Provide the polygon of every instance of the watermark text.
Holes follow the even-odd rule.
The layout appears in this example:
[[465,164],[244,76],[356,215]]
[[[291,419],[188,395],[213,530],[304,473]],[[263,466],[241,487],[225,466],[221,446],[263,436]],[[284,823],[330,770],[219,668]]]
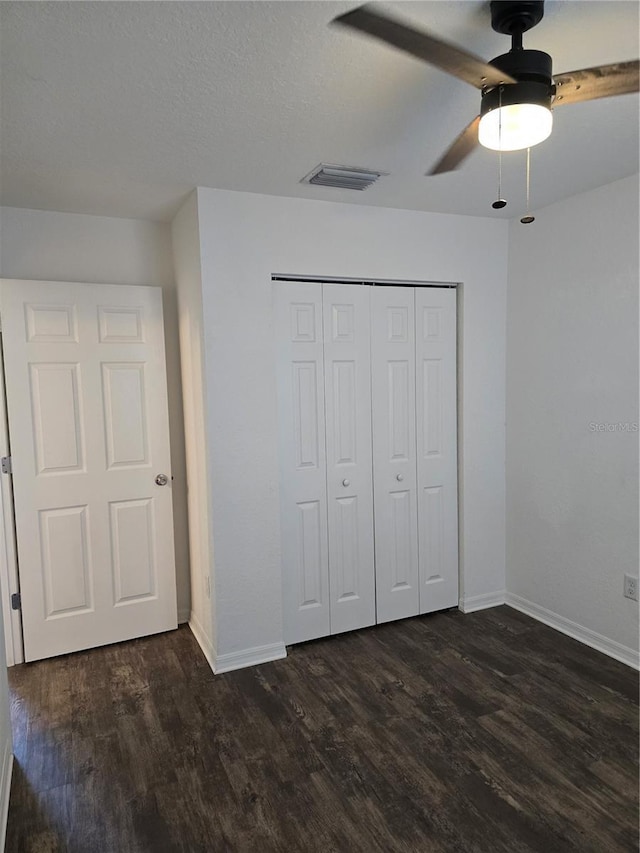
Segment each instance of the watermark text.
[[638,422],[589,422],[589,429],[591,432],[628,433],[637,433],[639,430],[639,426]]

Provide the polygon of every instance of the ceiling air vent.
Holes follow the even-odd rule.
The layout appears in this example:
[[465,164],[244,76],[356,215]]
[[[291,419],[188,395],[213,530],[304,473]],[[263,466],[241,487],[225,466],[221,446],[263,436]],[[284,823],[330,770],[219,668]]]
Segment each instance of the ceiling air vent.
[[366,189],[387,173],[361,168],[327,164],[320,164],[306,176],[302,179],[302,183],[345,189],[360,190]]

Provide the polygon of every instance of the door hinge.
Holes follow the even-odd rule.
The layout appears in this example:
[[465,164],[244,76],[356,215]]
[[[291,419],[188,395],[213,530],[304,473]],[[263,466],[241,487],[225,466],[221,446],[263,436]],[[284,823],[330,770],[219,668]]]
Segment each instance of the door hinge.
[[12,474],[12,460],[11,456],[1,457],[0,464],[2,473],[8,474]]
[[21,610],[21,593],[13,593],[11,596],[11,608],[14,610]]

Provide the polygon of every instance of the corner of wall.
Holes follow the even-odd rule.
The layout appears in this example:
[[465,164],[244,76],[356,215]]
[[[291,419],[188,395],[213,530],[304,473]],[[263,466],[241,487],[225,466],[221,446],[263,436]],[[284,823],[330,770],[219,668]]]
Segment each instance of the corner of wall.
[[198,196],[194,190],[189,196],[175,217],[171,225],[173,254],[176,281],[184,408],[184,422],[188,488],[189,539],[191,574],[191,610],[189,623],[212,668],[215,657],[215,640],[216,634],[214,564],[210,509],[210,473],[206,421],[206,379]]
[[201,623],[196,612],[192,610],[188,621],[189,627],[206,659],[212,671],[216,673],[216,663],[217,655],[215,645],[213,639]]

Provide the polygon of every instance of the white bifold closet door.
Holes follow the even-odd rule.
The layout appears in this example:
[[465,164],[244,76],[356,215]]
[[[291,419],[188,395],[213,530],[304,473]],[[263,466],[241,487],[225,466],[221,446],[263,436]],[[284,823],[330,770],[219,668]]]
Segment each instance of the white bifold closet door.
[[275,318],[278,347],[278,393],[280,418],[281,528],[282,540],[284,637],[288,644],[375,624],[375,578],[373,548],[373,498],[372,494],[369,287],[280,282],[275,285]]
[[372,471],[370,343],[369,303],[370,287],[364,286],[323,284],[325,408],[329,559],[330,617],[332,634],[376,624],[373,519],[373,478]]
[[419,614],[416,452],[415,315],[413,287],[375,286],[372,290],[371,310],[373,401],[373,458],[375,501],[375,539],[377,622],[383,622]]
[[274,286],[280,435],[280,479],[284,626],[285,643],[293,643],[454,606],[458,604],[456,412],[456,293],[454,288],[344,285],[324,283],[277,282]]
[[419,613],[426,613],[458,605],[458,530],[457,507],[456,292],[454,288],[419,287],[415,289],[416,375],[417,497],[419,544]]

